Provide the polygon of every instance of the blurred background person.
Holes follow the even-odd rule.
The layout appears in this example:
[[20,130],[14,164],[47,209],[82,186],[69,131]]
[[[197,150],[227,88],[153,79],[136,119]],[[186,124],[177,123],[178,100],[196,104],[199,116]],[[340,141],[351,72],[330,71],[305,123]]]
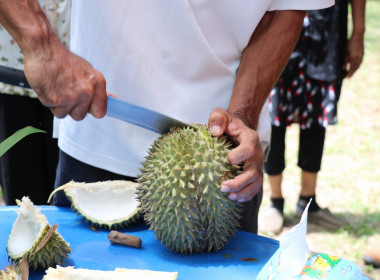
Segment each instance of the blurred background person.
[[[0,158],[0,183],[6,205],[14,205],[16,199],[20,199],[24,196],[28,196],[36,204],[46,204],[49,194],[53,191],[58,160],[58,152],[57,139],[52,138],[53,116],[49,108],[42,105],[34,91],[2,82],[0,76],[0,143],[19,129],[30,125],[48,132],[35,134],[21,141]],[[63,44],[68,46],[70,38],[70,20],[71,0],[40,0],[39,4],[44,11]],[[17,44],[0,24],[0,65],[17,69],[23,70],[23,56]]]
[[[359,67],[362,61],[364,53],[365,7],[365,0],[337,0],[333,7],[321,10],[308,11],[304,19],[303,28],[296,46],[287,65],[269,97],[272,127],[270,150],[267,160],[264,165],[264,170],[268,177],[270,188],[270,206],[261,210],[259,218],[259,231],[268,233],[277,234],[282,230],[284,219],[284,199],[281,188],[283,172],[285,168],[285,142],[286,128],[293,123],[299,123],[300,129],[298,160],[298,165],[301,169],[301,189],[296,209],[297,214],[301,214],[308,202],[312,199],[308,218],[309,222],[317,224],[329,230],[334,230],[347,225],[347,221],[333,214],[326,208],[322,209],[317,203],[316,196],[317,177],[321,166],[326,127],[337,123],[337,107],[340,95],[343,79],[352,76]],[[347,37],[349,3],[352,9],[352,32],[348,41]]]

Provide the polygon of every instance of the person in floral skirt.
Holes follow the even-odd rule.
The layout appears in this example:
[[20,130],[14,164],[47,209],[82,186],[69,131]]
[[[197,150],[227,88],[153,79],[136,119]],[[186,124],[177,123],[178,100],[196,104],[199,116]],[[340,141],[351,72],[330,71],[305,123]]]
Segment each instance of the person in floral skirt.
[[347,225],[347,221],[333,214],[326,208],[322,209],[317,203],[316,194],[317,176],[321,166],[326,127],[337,123],[337,106],[340,95],[343,79],[352,76],[359,67],[362,61],[364,52],[365,10],[365,0],[351,0],[353,24],[352,34],[347,42],[348,0],[337,0],[335,6],[321,10],[309,11],[304,18],[304,24],[297,44],[286,67],[277,83],[271,92],[269,98],[272,127],[270,150],[263,168],[267,175],[271,191],[271,203],[269,207],[262,209],[259,218],[259,231],[277,234],[282,230],[284,219],[283,211],[284,205],[284,199],[281,188],[282,176],[285,166],[285,136],[287,127],[294,123],[298,123],[300,127],[298,165],[301,169],[301,189],[296,209],[297,213],[301,214],[308,202],[312,199],[309,209],[309,221],[330,230],[334,230]]

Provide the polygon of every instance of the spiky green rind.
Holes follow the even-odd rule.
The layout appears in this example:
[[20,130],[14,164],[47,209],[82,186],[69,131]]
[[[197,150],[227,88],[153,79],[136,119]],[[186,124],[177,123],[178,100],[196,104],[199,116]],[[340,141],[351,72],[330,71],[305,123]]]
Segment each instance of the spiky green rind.
[[46,225],[39,239],[35,243],[30,250],[21,256],[13,258],[10,254],[8,257],[13,263],[17,263],[23,259],[25,259],[28,261],[30,268],[34,269],[41,268],[45,269],[51,266],[54,266],[58,264],[62,264],[64,260],[68,256],[71,251],[69,244],[55,231],[50,238],[42,248],[37,252],[35,252],[37,248],[43,240],[45,236],[48,232],[50,228],[50,225]]
[[128,217],[126,217],[122,219],[119,220],[121,221],[112,222],[108,223],[104,222],[99,223],[94,221],[90,218],[86,217],[86,215],[82,213],[80,213],[72,204],[71,209],[75,212],[76,212],[78,216],[81,216],[81,219],[95,227],[101,229],[111,230],[114,229],[121,229],[126,227],[133,223],[135,223],[140,217],[141,213],[140,208],[136,209],[136,211]]
[[196,125],[197,131],[192,128],[174,129],[169,133],[158,138],[153,144],[149,151],[138,179],[139,184],[137,191],[142,210],[145,214],[145,218],[158,239],[168,248],[177,252],[186,253],[209,251],[217,251],[224,247],[238,226],[238,221],[241,205],[227,198],[227,194],[220,191],[220,183],[235,177],[240,171],[240,167],[227,163],[227,155],[233,144],[225,137],[213,137],[206,125]]

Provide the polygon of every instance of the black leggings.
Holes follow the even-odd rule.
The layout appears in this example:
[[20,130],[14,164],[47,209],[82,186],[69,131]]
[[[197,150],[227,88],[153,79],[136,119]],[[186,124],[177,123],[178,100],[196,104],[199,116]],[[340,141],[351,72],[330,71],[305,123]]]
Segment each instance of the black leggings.
[[[298,160],[298,165],[302,170],[310,172],[318,172],[321,167],[326,128],[319,126],[314,126],[309,129],[300,129]],[[277,175],[282,173],[285,168],[285,143],[286,127],[282,126],[278,127],[272,126],[271,140],[269,153],[266,161],[264,164],[264,172],[270,175]]]

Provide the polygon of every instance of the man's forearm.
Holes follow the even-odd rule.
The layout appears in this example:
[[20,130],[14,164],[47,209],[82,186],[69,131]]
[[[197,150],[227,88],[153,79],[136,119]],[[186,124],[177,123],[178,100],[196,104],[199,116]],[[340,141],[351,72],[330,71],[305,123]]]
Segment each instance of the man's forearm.
[[14,39],[22,51],[24,55],[44,49],[46,52],[46,46],[59,41],[48,20],[41,8],[37,0],[0,0],[0,22]]
[[59,118],[69,115],[75,120],[82,120],[89,113],[98,118],[105,117],[107,100],[106,83],[104,77],[100,72],[93,68],[89,62],[69,51],[59,40],[48,20],[41,8],[37,0],[0,0],[0,22],[7,30],[16,41],[24,55],[24,69],[26,77],[30,85],[37,94],[42,104],[50,108],[54,115]]
[[301,29],[305,11],[276,11],[266,13],[253,34],[247,47],[243,52],[236,79],[228,111],[232,114],[240,118],[253,129],[257,129],[258,120],[261,109],[273,86],[277,80],[285,66],[296,43]]

